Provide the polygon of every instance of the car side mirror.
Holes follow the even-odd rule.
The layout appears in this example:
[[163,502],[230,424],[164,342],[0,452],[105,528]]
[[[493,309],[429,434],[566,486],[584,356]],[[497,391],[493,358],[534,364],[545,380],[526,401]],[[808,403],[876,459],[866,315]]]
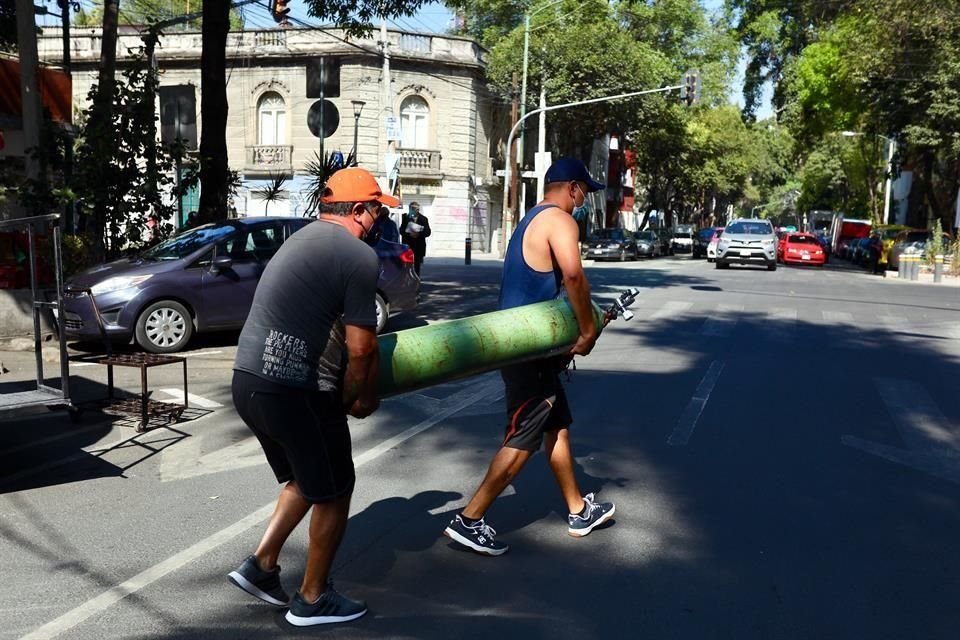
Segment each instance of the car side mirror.
[[210,269],[212,274],[217,274],[222,271],[229,270],[232,266],[232,258],[229,256],[217,256],[212,262]]

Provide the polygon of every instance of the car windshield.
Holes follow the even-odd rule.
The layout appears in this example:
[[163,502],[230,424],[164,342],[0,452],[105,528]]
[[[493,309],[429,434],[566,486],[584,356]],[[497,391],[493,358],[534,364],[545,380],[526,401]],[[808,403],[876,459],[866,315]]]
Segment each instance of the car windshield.
[[726,228],[727,233],[731,234],[752,235],[769,235],[773,233],[771,225],[766,222],[754,222],[737,222],[732,224]]
[[712,238],[715,232],[713,229],[701,229],[698,235],[701,240],[708,240]]
[[929,239],[931,235],[929,231],[923,231],[919,232],[912,232],[906,235],[903,241],[908,243],[915,242],[925,242]]
[[688,237],[693,235],[693,227],[689,225],[679,225],[676,229],[676,235],[681,236]]
[[206,246],[210,245],[227,237],[236,231],[236,225],[210,224],[187,231],[162,242],[141,254],[141,258],[148,260],[169,261],[181,259]]
[[882,238],[885,240],[892,240],[900,233],[901,229],[887,229],[882,231]]
[[788,237],[788,243],[793,244],[817,244],[817,240],[813,236],[793,235]]
[[597,230],[596,235],[596,240],[613,240],[620,241],[625,239],[625,235],[623,229],[617,228],[612,229],[605,229]]
[[647,241],[651,241],[655,240],[655,233],[651,230],[641,231],[636,233],[636,238],[640,240]]

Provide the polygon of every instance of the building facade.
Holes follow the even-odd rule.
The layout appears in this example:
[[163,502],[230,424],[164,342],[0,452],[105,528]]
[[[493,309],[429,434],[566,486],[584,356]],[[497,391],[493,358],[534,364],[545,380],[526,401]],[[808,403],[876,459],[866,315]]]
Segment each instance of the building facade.
[[[349,38],[344,31],[331,29],[275,29],[231,32],[227,41],[228,159],[230,168],[238,171],[242,181],[232,205],[238,215],[303,215],[307,209],[309,178],[306,164],[316,160],[321,144],[308,125],[310,110],[319,98],[307,97],[307,68],[322,57],[327,69],[339,67],[339,93],[329,99],[324,125],[330,128],[330,119],[339,123],[324,141],[324,151],[350,154],[356,138],[358,163],[375,174],[386,189],[395,180],[405,208],[419,202],[433,229],[427,251],[462,249],[465,237],[471,237],[475,250],[488,251],[500,218],[490,156],[490,140],[493,114],[484,81],[485,51],[473,40],[458,37],[387,31],[387,65],[379,30],[363,38]],[[200,136],[200,60],[202,41],[200,32],[172,32],[161,37],[155,52],[161,89],[194,87],[185,108],[194,109]],[[75,29],[71,37],[74,105],[84,109],[91,84],[96,82],[101,43],[100,29]],[[41,60],[55,64],[62,58],[63,42],[57,30],[45,30],[38,43]],[[117,49],[119,66],[143,45],[139,32],[121,32]],[[286,176],[281,197],[267,203],[261,190],[279,176]],[[193,206],[191,195],[184,204],[185,215]],[[161,131],[165,118],[158,98]],[[398,170],[391,177],[387,160]],[[193,119],[180,113],[180,123]]]

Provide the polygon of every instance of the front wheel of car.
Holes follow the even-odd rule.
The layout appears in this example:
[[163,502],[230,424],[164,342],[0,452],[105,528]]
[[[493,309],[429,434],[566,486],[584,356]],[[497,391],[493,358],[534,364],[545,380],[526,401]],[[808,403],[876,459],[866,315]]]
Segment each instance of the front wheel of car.
[[185,306],[175,301],[169,300],[163,300],[153,303],[144,309],[138,317],[135,332],[135,338],[138,345],[145,350],[152,353],[168,354],[178,352],[184,349],[191,339],[193,331],[193,324],[191,314]]
[[377,293],[376,296],[376,322],[377,320],[376,330],[378,334],[382,332],[386,325],[389,315],[389,306],[381,294]]
[[727,264],[722,261],[718,259],[715,262],[715,268],[718,269],[723,269],[727,267]]
[[777,267],[776,263],[771,263],[773,264],[768,264],[767,267],[768,271],[776,271]]

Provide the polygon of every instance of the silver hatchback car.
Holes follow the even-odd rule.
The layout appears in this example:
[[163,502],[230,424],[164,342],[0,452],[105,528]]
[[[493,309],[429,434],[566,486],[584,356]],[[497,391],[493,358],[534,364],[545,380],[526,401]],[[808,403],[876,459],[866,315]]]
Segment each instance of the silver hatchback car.
[[750,264],[765,265],[769,271],[775,271],[777,264],[776,256],[777,238],[774,228],[769,221],[761,219],[736,219],[726,226],[724,232],[717,245],[716,268],[721,269],[726,268],[731,264]]

